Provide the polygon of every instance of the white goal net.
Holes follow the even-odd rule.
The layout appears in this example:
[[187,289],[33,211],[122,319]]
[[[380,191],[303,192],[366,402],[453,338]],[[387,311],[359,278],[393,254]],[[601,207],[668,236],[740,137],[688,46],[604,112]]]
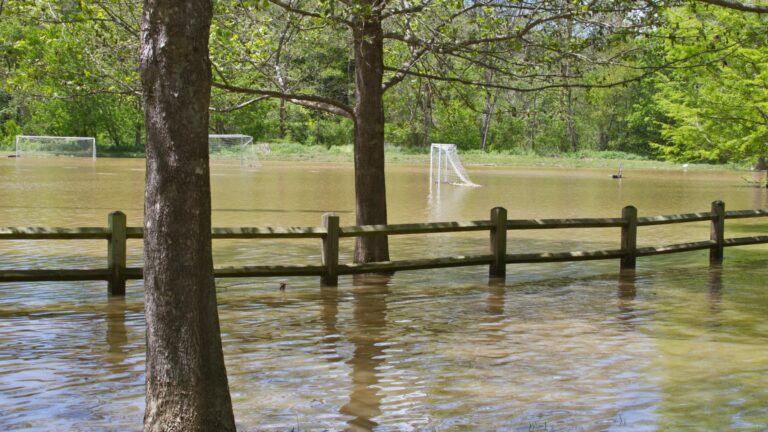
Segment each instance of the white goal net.
[[480,186],[472,181],[469,177],[459,157],[456,144],[448,144],[434,143],[431,145],[430,162],[430,183],[445,183],[462,186]]
[[253,141],[253,137],[248,135],[234,134],[220,134],[218,135],[209,135],[209,154],[211,160],[239,160],[241,166],[254,167],[259,166],[258,150]]
[[17,135],[16,138],[16,144],[15,155],[17,158],[28,157],[52,157],[57,156],[84,157],[96,159],[96,143],[95,138],[91,137],[38,136]]

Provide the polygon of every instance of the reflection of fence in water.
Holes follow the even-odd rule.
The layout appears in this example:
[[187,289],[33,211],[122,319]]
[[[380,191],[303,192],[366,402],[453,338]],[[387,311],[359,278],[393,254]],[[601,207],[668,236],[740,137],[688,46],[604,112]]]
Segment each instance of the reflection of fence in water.
[[[726,212],[722,201],[714,201],[710,212],[660,216],[638,217],[636,209],[632,206],[624,207],[621,218],[593,218],[508,220],[506,210],[498,207],[491,210],[491,219],[478,221],[354,226],[339,227],[339,216],[324,214],[322,227],[295,227],[213,228],[212,239],[321,239],[320,265],[303,265],[295,264],[256,266],[222,267],[214,269],[215,276],[219,278],[293,276],[320,276],[325,285],[336,285],[340,275],[485,265],[489,265],[489,277],[505,277],[507,264],[620,259],[622,268],[635,268],[636,257],[709,249],[711,263],[722,262],[723,247],[768,243],[768,236],[724,238],[725,219],[768,217],[768,209],[731,211]],[[0,228],[0,240],[108,240],[108,269],[0,270],[0,282],[106,280],[111,294],[124,294],[126,279],[142,279],[143,270],[139,267],[127,267],[126,246],[127,239],[142,239],[143,228],[127,227],[125,216],[121,211],[110,214],[108,228]],[[339,263],[339,239],[348,237],[469,232],[487,231],[490,235],[490,254],[453,256],[366,263]],[[621,228],[621,248],[615,249],[507,254],[507,230],[570,229],[576,228]],[[637,247],[637,227],[695,222],[710,221],[710,240],[657,246]]]

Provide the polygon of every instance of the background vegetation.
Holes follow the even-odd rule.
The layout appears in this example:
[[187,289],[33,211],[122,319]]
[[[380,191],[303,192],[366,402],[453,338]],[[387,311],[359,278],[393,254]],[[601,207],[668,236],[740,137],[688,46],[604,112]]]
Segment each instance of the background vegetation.
[[[606,151],[688,162],[755,164],[768,154],[768,22],[766,15],[745,12],[694,3],[661,8],[661,24],[633,34],[615,35],[609,50],[638,53],[619,65],[610,62],[594,63],[579,72],[578,86],[561,85],[534,91],[464,85],[412,74],[385,94],[386,142],[406,153],[427,151],[430,142],[456,143],[461,149],[520,155],[574,155]],[[10,1],[0,5],[0,146],[11,149],[16,134],[95,136],[101,153],[132,154],[143,152],[143,119],[138,88],[137,57],[138,5],[134,2]],[[248,6],[257,17],[249,21],[234,18],[245,2],[217,2],[211,41],[212,59],[230,76],[247,77],[249,81],[272,80],[287,92],[317,94],[351,102],[354,92],[354,70],[348,45],[343,39],[304,37],[296,27],[283,26],[284,33],[275,37],[267,23],[280,20],[279,10],[257,2]],[[273,98],[251,98],[219,90],[214,91],[210,133],[241,133],[254,136],[256,141],[291,143],[291,153],[296,150],[295,144],[327,148],[352,144],[354,125],[349,119]],[[233,68],[233,57],[248,58],[260,73]],[[570,66],[567,57],[554,55],[547,60],[553,68]],[[574,43],[571,31],[563,32],[562,44]],[[384,54],[394,60],[404,55],[393,49]],[[475,80],[494,82],[492,72]],[[275,70],[264,72],[264,65],[271,64]],[[622,83],[602,88],[601,83]]]

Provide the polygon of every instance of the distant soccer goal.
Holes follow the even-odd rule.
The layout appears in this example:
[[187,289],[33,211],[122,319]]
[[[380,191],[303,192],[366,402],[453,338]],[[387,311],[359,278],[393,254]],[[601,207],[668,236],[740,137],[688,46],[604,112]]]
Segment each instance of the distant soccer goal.
[[30,157],[53,157],[57,156],[80,157],[88,157],[96,159],[96,143],[95,138],[91,137],[38,136],[32,136],[18,135],[16,138],[16,151],[15,155],[17,158]]
[[258,149],[254,144],[252,136],[239,134],[221,134],[217,135],[209,135],[209,153],[211,160],[239,160],[241,166],[254,167],[259,166]]
[[430,183],[446,183],[461,186],[471,186],[476,187],[480,186],[472,181],[469,177],[459,157],[456,144],[448,144],[434,143],[431,145],[430,162]]

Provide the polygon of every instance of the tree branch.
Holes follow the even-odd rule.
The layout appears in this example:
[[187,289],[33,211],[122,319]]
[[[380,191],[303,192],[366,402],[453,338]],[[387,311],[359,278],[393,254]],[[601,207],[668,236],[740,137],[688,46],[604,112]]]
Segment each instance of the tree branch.
[[763,123],[768,125],[768,113],[760,107],[758,106],[755,107],[758,112],[765,121],[765,123]]
[[297,8],[281,0],[269,0],[269,2],[289,12],[304,16],[320,19],[329,19],[346,25],[350,28],[353,24],[349,21],[337,16],[324,16],[318,13]]
[[308,108],[346,117],[355,120],[353,108],[334,100],[313,95],[299,94],[293,94],[284,92],[262,89],[254,89],[213,82],[211,86],[224,90],[235,93],[262,95],[267,97],[283,99],[294,104],[304,106]]
[[437,54],[447,54],[478,45],[503,42],[516,39],[523,39],[530,31],[543,24],[549,22],[573,17],[573,13],[565,13],[532,20],[527,24],[516,32],[509,34],[505,34],[489,37],[461,40],[448,44],[422,40],[410,36],[392,32],[385,33],[383,38],[401,41],[409,45],[413,45],[418,46]]
[[489,88],[513,91],[523,93],[528,93],[557,88],[611,88],[629,84],[633,82],[639,81],[659,71],[670,67],[675,64],[684,62],[685,60],[674,61],[663,65],[645,69],[643,73],[641,73],[636,76],[612,82],[595,84],[581,83],[556,82],[548,84],[526,87],[520,87],[503,84],[489,83],[458,77],[449,77],[413,71],[401,71],[395,68],[384,66],[385,70],[405,73],[406,75],[419,77],[433,80],[484,88]]
[[427,52],[427,48],[423,48],[412,55],[412,57],[399,68],[397,73],[384,82],[382,87],[384,92],[385,91],[402,81],[406,76],[405,71],[409,71],[423,55]]
[[750,12],[760,14],[768,13],[768,6],[764,6],[749,4],[742,3],[737,1],[729,0],[695,0],[702,3],[714,5],[726,8],[746,12]]
[[270,96],[263,95],[258,97],[257,97],[233,106],[223,108],[209,107],[210,111],[215,112],[223,113],[232,112],[246,107],[254,103],[270,98]]
[[382,13],[381,18],[382,21],[388,18],[393,16],[420,12],[424,10],[428,5],[429,1],[424,2],[413,6],[400,9],[397,9]]

